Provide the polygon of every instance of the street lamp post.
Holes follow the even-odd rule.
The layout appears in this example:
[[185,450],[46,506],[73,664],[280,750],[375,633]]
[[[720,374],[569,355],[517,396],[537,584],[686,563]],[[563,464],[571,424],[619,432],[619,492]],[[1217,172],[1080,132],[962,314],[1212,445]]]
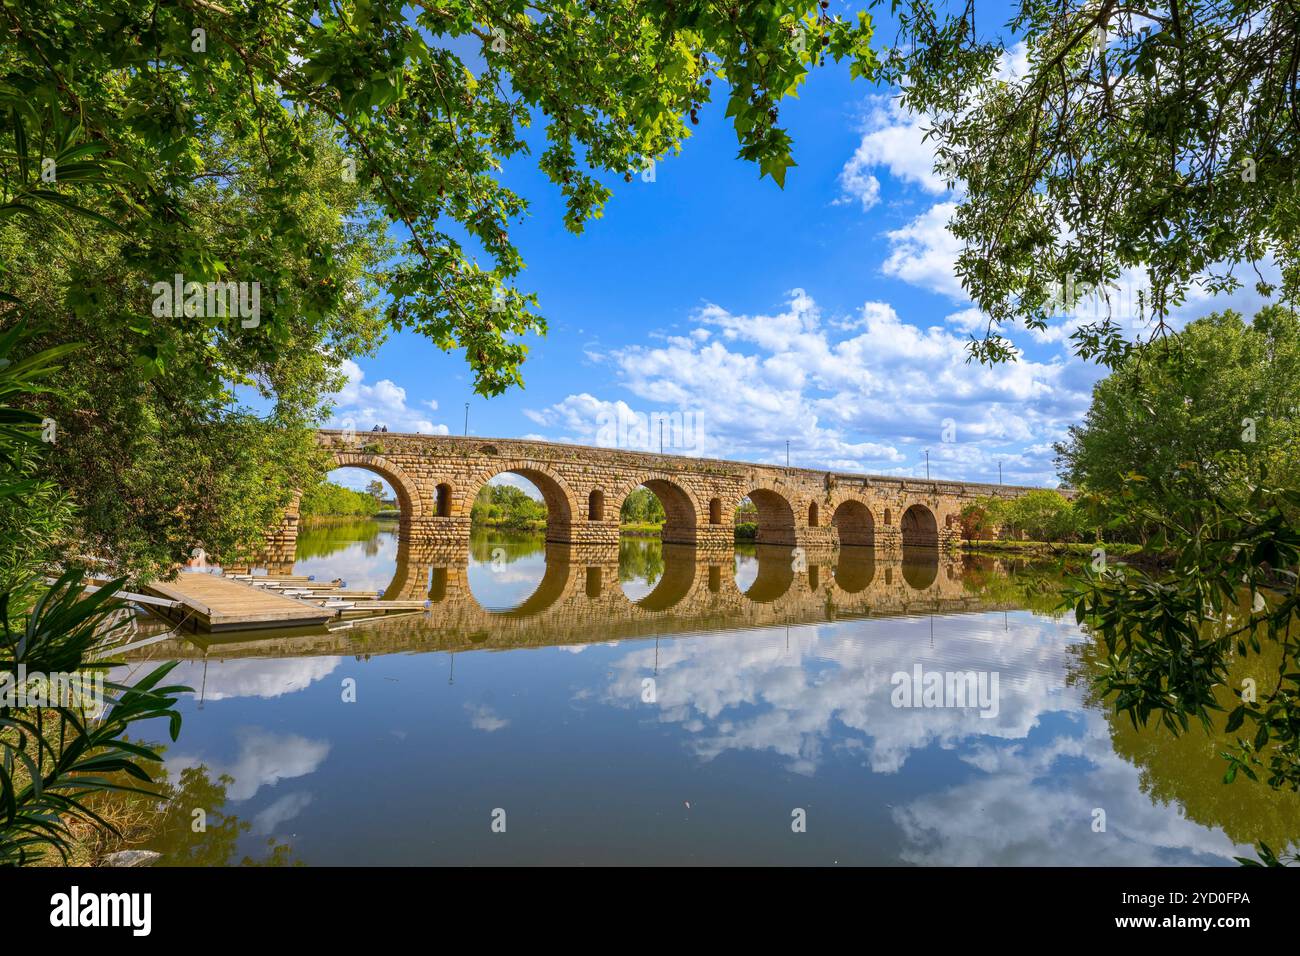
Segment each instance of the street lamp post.
[[790,441],[786,439],[786,459],[787,469],[790,465]]
[[929,449],[925,449],[926,465],[926,472],[927,480],[931,479],[930,478],[929,453]]
[[467,436],[468,432],[468,426],[469,404],[467,401],[465,405],[464,436]]

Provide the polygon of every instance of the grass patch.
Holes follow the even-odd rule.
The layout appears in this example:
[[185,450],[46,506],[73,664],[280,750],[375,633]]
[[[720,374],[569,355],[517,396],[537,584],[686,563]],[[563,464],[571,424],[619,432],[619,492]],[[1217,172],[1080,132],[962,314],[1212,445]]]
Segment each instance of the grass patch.
[[620,533],[626,535],[647,537],[660,535],[663,528],[663,522],[646,521],[620,522]]

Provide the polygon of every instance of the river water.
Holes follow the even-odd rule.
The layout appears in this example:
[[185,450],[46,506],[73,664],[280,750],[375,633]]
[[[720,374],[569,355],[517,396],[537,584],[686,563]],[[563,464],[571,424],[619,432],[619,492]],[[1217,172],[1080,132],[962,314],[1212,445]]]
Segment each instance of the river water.
[[[1249,781],[1223,785],[1222,741],[1198,730],[1176,739],[1157,729],[1138,731],[1090,693],[1100,645],[1055,606],[1062,571],[1054,565],[919,553],[892,560],[855,548],[823,562],[786,550],[742,547],[719,558],[641,538],[623,540],[616,564],[596,566],[533,535],[475,533],[468,567],[428,570],[430,610],[341,629],[167,640],[132,658],[131,673],[143,673],[151,660],[181,659],[175,682],[191,685],[180,740],[167,746],[167,771],[178,791],[154,845],[170,863],[443,864],[635,864],[1230,865],[1259,839],[1282,846],[1300,834],[1300,801]],[[361,521],[303,530],[295,572],[383,591],[399,572],[396,527],[389,522]]]

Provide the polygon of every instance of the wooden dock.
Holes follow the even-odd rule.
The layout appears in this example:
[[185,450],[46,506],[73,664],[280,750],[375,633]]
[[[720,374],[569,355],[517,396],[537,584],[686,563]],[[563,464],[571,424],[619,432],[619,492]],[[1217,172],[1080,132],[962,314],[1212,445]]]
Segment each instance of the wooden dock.
[[190,572],[180,574],[174,581],[151,583],[143,588],[146,593],[176,602],[181,606],[166,609],[165,616],[179,623],[212,632],[312,625],[321,624],[335,617],[337,611],[215,574]]

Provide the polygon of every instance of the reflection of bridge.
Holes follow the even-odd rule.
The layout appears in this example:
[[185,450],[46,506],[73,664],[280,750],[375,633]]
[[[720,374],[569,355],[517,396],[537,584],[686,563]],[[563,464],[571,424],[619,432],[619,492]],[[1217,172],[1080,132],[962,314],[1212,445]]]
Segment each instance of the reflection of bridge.
[[743,592],[733,576],[733,552],[665,545],[663,573],[647,596],[635,601],[626,596],[619,581],[618,548],[588,548],[548,543],[545,572],[533,594],[512,610],[494,611],[483,608],[470,592],[466,563],[439,566],[411,561],[403,548],[396,577],[384,597],[396,599],[428,596],[433,605],[426,613],[371,622],[333,633],[279,633],[260,638],[242,635],[236,643],[203,635],[149,646],[147,656],[168,658],[297,656],[566,645],[689,632],[817,623],[844,617],[952,613],[1003,608],[968,592],[963,582],[963,560],[932,549],[907,548],[892,557],[871,549],[848,547],[832,552],[799,552],[789,547],[757,546],[757,575]]
[[[745,497],[757,508],[757,542],[807,548],[870,544],[889,552],[904,544],[935,547],[951,545],[957,539],[960,510],[970,499],[992,495],[1017,496],[1029,488],[850,474],[526,440],[321,431],[318,440],[333,453],[335,467],[363,468],[384,478],[394,489],[402,513],[400,536],[422,558],[450,546],[467,547],[472,504],[480,488],[495,476],[511,472],[535,483],[547,504],[547,541],[574,544],[603,544],[618,541],[620,505],[641,484],[656,494],[666,511],[664,542],[729,547],[733,538],[733,515]],[[296,503],[270,538],[270,561],[283,564],[293,560],[299,522]]]

